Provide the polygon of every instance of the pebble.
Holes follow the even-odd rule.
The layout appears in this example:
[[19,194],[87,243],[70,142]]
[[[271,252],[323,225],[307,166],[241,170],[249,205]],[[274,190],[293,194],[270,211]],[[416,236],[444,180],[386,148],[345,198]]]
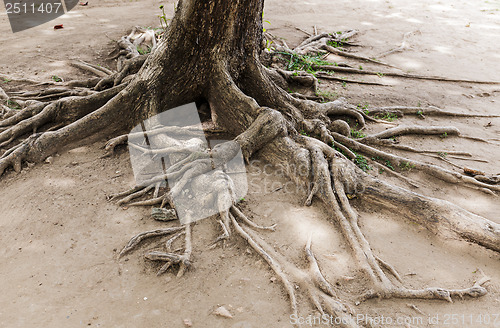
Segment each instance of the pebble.
[[229,318],[233,318],[232,314],[223,306],[219,306],[214,312],[214,314],[222,317]]

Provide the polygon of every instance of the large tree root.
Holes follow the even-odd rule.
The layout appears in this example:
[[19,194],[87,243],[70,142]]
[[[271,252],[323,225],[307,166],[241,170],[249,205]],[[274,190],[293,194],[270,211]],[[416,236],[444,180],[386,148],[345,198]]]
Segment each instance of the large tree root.
[[[0,94],[1,101],[17,100],[23,109],[16,113],[3,107],[0,125],[0,147],[8,147],[0,156],[0,176],[9,166],[19,172],[23,162],[39,162],[63,148],[96,138],[112,137],[105,147],[108,154],[119,144],[128,142],[131,149],[151,158],[169,158],[170,167],[133,188],[109,197],[122,205],[160,205],[155,211],[161,221],[171,221],[167,214],[183,210],[175,207],[175,199],[190,188],[200,193],[194,194],[199,204],[213,204],[220,213],[212,216],[221,231],[209,248],[225,243],[236,234],[246,241],[267,263],[280,279],[291,303],[292,314],[298,316],[300,311],[298,292],[303,294],[318,311],[341,319],[344,327],[359,327],[352,321],[354,300],[340,299],[335,289],[326,279],[312,250],[312,236],[304,246],[308,267],[300,268],[271,247],[261,234],[275,230],[275,225],[264,226],[251,221],[237,206],[235,184],[226,166],[240,151],[247,162],[255,154],[275,165],[279,165],[296,184],[309,187],[304,199],[305,205],[312,205],[317,200],[324,205],[330,220],[342,233],[352,252],[353,259],[370,282],[372,291],[358,297],[360,302],[374,297],[435,299],[449,301],[454,297],[479,297],[487,293],[482,280],[471,287],[451,289],[437,288],[407,289],[396,268],[381,259],[382,255],[374,253],[358,223],[358,216],[348,200],[354,196],[398,211],[442,238],[461,239],[500,253],[500,225],[464,210],[450,203],[389,185],[367,174],[355,165],[361,154],[401,167],[411,167],[450,183],[458,183],[492,193],[500,191],[500,186],[479,180],[474,174],[450,171],[435,165],[401,157],[375,148],[369,145],[386,146],[387,138],[411,134],[460,135],[454,127],[401,126],[370,116],[384,113],[426,115],[487,116],[445,112],[436,108],[394,107],[370,109],[366,112],[342,99],[324,103],[293,97],[285,90],[290,81],[316,88],[317,78],[309,74],[294,74],[278,68],[268,69],[260,63],[258,50],[229,61],[218,47],[222,41],[219,37],[209,52],[203,52],[192,61],[183,57],[200,41],[210,43],[210,36],[184,43],[178,40],[189,40],[190,30],[180,28],[189,15],[176,19],[149,55],[139,55],[134,40],[145,39],[148,33],[136,30],[120,41],[120,56],[126,57],[116,72],[102,70],[90,65],[81,66],[90,71],[98,69],[103,77],[41,91],[14,94],[7,91]],[[210,148],[197,140],[172,142],[153,148],[135,142],[143,133],[123,135],[135,125],[168,109],[193,101],[208,103],[214,124],[235,138]],[[188,222],[184,225],[144,232],[133,237],[119,255],[124,255],[139,247],[145,239],[168,237],[164,244],[146,252],[146,259],[161,263],[158,275],[178,267],[177,276],[183,276],[192,265],[196,223]],[[313,35],[292,51],[285,43],[276,46],[287,52],[306,54],[319,50],[338,52],[327,41],[347,43],[354,31],[336,36],[328,34]],[[368,122],[396,125],[389,129],[358,140],[350,138],[350,126],[344,121],[347,116],[363,128]],[[196,134],[188,128],[158,126],[147,132],[153,140],[166,140],[172,129],[196,140]],[[232,52],[242,54],[254,46],[251,35],[247,31],[248,43]],[[432,78],[437,80],[482,83],[485,81]],[[389,66],[376,60],[350,54],[351,57]],[[243,14],[240,24],[256,23]],[[390,73],[399,77],[425,78],[414,75]],[[361,73],[354,69],[340,67],[343,72]],[[193,17],[206,17],[206,12],[195,12]],[[414,151],[412,147],[400,146],[402,150]],[[171,249],[180,242],[184,236],[182,247]],[[213,33],[212,29],[195,33]],[[198,58],[210,58],[200,64]],[[182,61],[182,66],[168,65]],[[205,192],[209,184],[213,191]],[[467,155],[461,151],[453,155]]]
[[408,32],[403,35],[403,39],[400,46],[387,51],[377,56],[379,58],[381,58],[398,52],[402,52],[403,51],[409,47],[408,44],[407,40],[413,35],[416,34],[421,34],[420,31],[417,30],[417,31]]
[[[435,288],[411,289],[405,288],[402,284],[402,279],[394,267],[382,260],[374,254],[359,227],[357,215],[350,205],[347,195],[365,191],[362,197],[378,197],[382,194],[387,197],[387,189],[381,191],[382,187],[393,188],[365,175],[333,149],[310,137],[296,136],[298,145],[302,144],[308,151],[311,158],[311,167],[313,186],[305,203],[311,205],[313,197],[318,197],[325,204],[333,219],[338,224],[352,249],[354,258],[359,266],[370,279],[373,290],[359,297],[358,301],[363,301],[374,297],[385,298],[405,298],[434,299],[450,301],[454,297],[480,297],[487,292],[479,282],[470,288],[456,289]],[[342,320],[346,327],[357,327],[351,319],[354,313],[344,301],[338,299],[334,290],[321,273],[318,263],[311,250],[311,240],[306,244],[306,254],[309,261],[309,270],[303,270],[294,266],[271,248],[252,229],[273,229],[259,226],[248,219],[237,207],[233,206],[229,212],[221,210],[221,220],[218,220],[223,232],[221,236],[216,239],[216,243],[229,238],[233,230],[245,240],[266,261],[282,282],[289,297],[293,315],[299,314],[295,284],[304,292],[321,314],[327,313]],[[446,216],[446,221],[433,222],[429,229],[440,229],[440,234],[448,236],[453,234],[457,237],[474,242],[497,251],[500,240],[498,224],[476,217],[475,221],[469,219],[474,216],[466,211],[461,212],[448,203],[432,199],[426,198],[430,205],[424,208],[430,210],[434,206],[442,206],[441,213],[446,209],[452,214]],[[264,131],[277,131],[267,127],[279,125],[282,119],[269,111],[261,114],[247,131],[236,138],[244,149],[251,154],[260,147],[252,148],[256,143],[256,136],[263,137],[267,136],[272,140],[277,140],[275,132],[270,136]],[[181,256],[157,251],[147,252],[146,258],[158,261],[167,261],[167,267],[172,263],[177,263]],[[409,197],[422,197],[405,190]],[[408,206],[404,198],[398,204]],[[218,154],[225,160],[231,156]],[[422,213],[421,218],[429,217],[428,213]],[[244,228],[237,220],[248,226]],[[137,192],[136,188],[129,192]],[[397,200],[399,196],[391,196]],[[300,153],[294,151],[295,156]]]
[[[354,54],[346,51],[341,47],[344,45],[348,46],[353,45],[347,40],[356,35],[357,31],[353,30],[339,33],[324,33],[313,35],[305,40],[294,49],[290,49],[284,41],[277,38],[266,32],[267,43],[268,45],[267,51],[273,55],[282,56],[284,53],[292,56],[300,56],[315,55],[323,53],[330,53],[356,60],[389,67],[397,68],[389,64],[376,59]],[[334,80],[344,82],[374,85],[387,85],[379,82],[362,81],[354,80],[328,75],[321,72],[335,72],[340,73],[369,75],[381,77],[388,76],[403,78],[427,80],[446,82],[457,82],[479,84],[500,84],[498,81],[487,81],[463,79],[457,79],[435,76],[426,76],[401,72],[387,71],[375,71],[350,67],[345,67],[349,65],[339,65],[338,63],[326,65],[312,63],[309,68],[316,71],[322,71],[316,76],[323,79]],[[406,47],[405,42],[406,38],[413,33],[407,33],[400,48],[382,54],[382,57],[394,52],[401,51]]]
[[377,76],[389,76],[403,78],[416,79],[437,81],[450,82],[458,82],[478,84],[489,84],[493,85],[500,84],[500,82],[494,81],[469,80],[467,79],[455,79],[436,76],[425,76],[413,74],[394,72],[384,72],[361,69],[342,67],[331,65],[317,65],[313,67],[318,70],[330,71],[343,73],[356,74],[370,75]]
[[373,116],[378,115],[382,115],[393,114],[401,118],[405,115],[416,115],[424,119],[426,115],[433,116],[439,116],[462,117],[487,117],[489,118],[500,117],[500,115],[478,114],[472,114],[460,112],[449,112],[434,106],[423,107],[421,106],[390,106],[386,107],[377,107],[371,108],[371,107],[366,110],[369,115]]

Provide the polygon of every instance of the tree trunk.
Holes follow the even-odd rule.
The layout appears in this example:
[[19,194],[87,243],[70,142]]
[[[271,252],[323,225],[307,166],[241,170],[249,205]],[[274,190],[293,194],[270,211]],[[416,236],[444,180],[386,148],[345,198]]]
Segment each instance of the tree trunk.
[[[179,105],[195,101],[211,100],[220,125],[225,127],[236,135],[244,131],[256,117],[254,107],[244,106],[235,110],[237,97],[228,95],[223,99],[217,99],[223,96],[227,89],[236,88],[245,78],[245,74],[252,62],[258,61],[262,43],[262,16],[263,0],[209,1],[179,0],[175,17],[155,52],[148,59],[134,82],[128,89],[135,89],[134,84],[142,85],[148,95],[148,99],[143,100],[150,104],[144,109],[146,115],[150,116]],[[218,96],[213,94],[214,89],[220,90]]]

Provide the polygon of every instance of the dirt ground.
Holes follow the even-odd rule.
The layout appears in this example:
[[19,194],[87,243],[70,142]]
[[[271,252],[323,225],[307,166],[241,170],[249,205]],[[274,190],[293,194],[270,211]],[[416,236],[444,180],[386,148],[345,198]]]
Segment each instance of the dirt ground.
[[[105,199],[107,195],[127,189],[134,184],[128,153],[125,148],[120,148],[115,156],[103,159],[102,141],[56,155],[52,164],[41,164],[26,168],[19,175],[9,171],[0,181],[0,327],[184,327],[183,320],[190,319],[195,327],[290,327],[290,311],[286,293],[265,263],[238,238],[231,240],[226,248],[207,249],[218,232],[217,221],[210,219],[200,221],[194,228],[194,269],[181,278],[176,278],[173,271],[157,278],[157,266],[144,260],[140,254],[159,241],[152,242],[118,261],[117,254],[133,234],[163,226],[150,218],[148,208],[121,208]],[[316,24],[318,31],[360,30],[358,53],[374,56],[399,46],[406,32],[415,32],[408,38],[409,48],[383,59],[407,72],[456,78],[499,81],[500,45],[500,1],[360,0],[327,1],[267,0],[264,12],[268,31],[294,46],[306,37],[297,27],[311,32]],[[403,276],[406,285],[415,288],[429,286],[465,288],[480,278],[480,269],[492,279],[486,286],[490,293],[479,299],[455,300],[454,304],[440,301],[370,300],[356,307],[356,311],[375,320],[384,317],[383,327],[500,327],[500,255],[463,242],[438,240],[431,234],[394,213],[366,204],[361,197],[353,202],[360,214],[361,227],[377,254],[395,266]],[[67,15],[38,27],[12,35],[4,9],[0,13],[0,73],[45,81],[56,75],[66,80],[82,77],[85,73],[66,65],[66,60],[79,59],[113,67],[106,57],[113,48],[113,42],[135,25],[157,26],[160,2],[148,0],[122,1],[89,1],[88,7],[77,7]],[[364,278],[350,262],[351,255],[342,237],[320,207],[303,207],[305,196],[290,189],[274,190],[288,181],[283,177],[262,173],[263,163],[256,162],[248,168],[250,182],[244,208],[260,224],[278,223],[277,231],[264,233],[264,238],[299,265],[306,263],[302,251],[308,235],[313,232],[313,246],[323,272],[339,272],[347,278],[336,282],[341,297],[351,301],[367,287]],[[393,86],[387,87],[322,82],[320,88],[345,97],[352,103],[375,105],[432,105],[449,110],[471,113],[500,113],[500,86],[375,77]],[[424,194],[448,200],[498,223],[500,204],[498,197],[433,180],[415,171],[403,172],[422,186],[416,189],[384,172],[372,169],[371,174],[380,175],[388,181]],[[488,162],[453,160],[456,164],[500,174],[500,144],[487,144],[458,138],[400,137],[401,143],[425,148],[467,151]],[[403,118],[408,123],[457,126],[465,135],[497,139],[500,134],[500,119],[429,119]],[[232,319],[218,317],[211,312],[222,304],[234,315]],[[300,313],[303,318],[318,315],[304,300]],[[445,162],[423,155],[410,156],[454,169]],[[53,30],[53,25],[63,23],[65,29]],[[170,14],[173,10],[173,3],[164,3]],[[372,126],[367,132],[379,130],[384,126]],[[396,319],[408,321],[411,325],[396,323]],[[363,68],[383,69],[363,63]],[[411,308],[408,304],[417,306],[421,313]]]

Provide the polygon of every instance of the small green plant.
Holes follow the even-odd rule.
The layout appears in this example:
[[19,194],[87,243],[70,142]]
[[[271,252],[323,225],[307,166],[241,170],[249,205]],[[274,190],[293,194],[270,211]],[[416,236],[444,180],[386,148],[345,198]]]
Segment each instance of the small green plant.
[[147,46],[144,48],[143,48],[139,46],[137,46],[137,50],[139,53],[139,54],[143,55],[151,53],[151,48]]
[[[268,20],[263,20],[264,23],[269,23],[267,24],[271,25],[270,21]],[[263,28],[263,32],[266,32],[268,30],[265,28]],[[264,11],[262,14],[263,18],[264,16]]]
[[331,46],[335,48],[340,48],[342,46],[341,43],[331,40],[328,40],[327,43],[327,45]]
[[309,136],[304,130],[300,130],[299,134],[300,132],[300,134],[305,136]]
[[52,77],[51,75],[51,79],[56,82],[61,82],[63,81],[62,78],[58,77],[57,75],[53,75]]
[[441,136],[440,134],[440,138],[442,138],[443,139],[448,137],[448,136],[447,132],[444,132]]
[[272,45],[273,41],[267,39],[265,40],[266,44],[266,48],[268,51],[272,51],[274,48],[270,45]]
[[360,131],[359,130],[351,129],[351,136],[356,139],[361,138],[367,137],[366,136],[366,135]]
[[329,100],[334,100],[338,98],[339,96],[338,94],[332,91],[329,91],[319,90],[316,92],[316,96],[321,97],[328,101]]
[[16,102],[9,99],[7,101],[7,106],[12,109],[15,109],[16,110],[21,108],[21,106]]
[[395,171],[395,170],[392,164],[389,160],[386,160],[385,163],[386,166],[392,170]]
[[[167,19],[164,7],[164,5],[162,5],[158,8],[161,9],[161,16],[159,16],[161,28],[164,30],[162,31],[166,31],[166,30],[168,26],[168,19]],[[176,10],[175,6],[174,9]]]
[[287,56],[288,57],[283,59],[287,61],[286,65],[286,69],[290,71],[305,71],[311,74],[316,74],[317,70],[316,66],[329,65],[333,65],[333,63],[323,60],[321,54],[311,55],[300,55],[292,53],[284,52],[274,52],[283,56]]
[[367,172],[367,171],[372,169],[371,166],[369,166],[366,158],[362,155],[356,154],[356,158],[353,159],[354,163],[360,168],[364,171]]
[[437,154],[439,157],[446,158],[448,154],[445,152],[438,152]]
[[359,65],[359,69],[362,70],[363,70],[363,66],[361,65]]
[[409,171],[414,168],[415,168],[415,165],[413,163],[407,162],[401,162],[399,165],[400,169],[404,171],[407,170],[405,171]]
[[[266,20],[266,21],[263,22],[265,23],[269,23],[267,24],[271,25],[271,22]],[[264,32],[268,30],[264,27],[262,30]]]
[[363,104],[359,103],[357,104],[357,108],[361,110],[367,110],[369,106],[369,102],[368,104],[367,102]]
[[345,88],[347,87],[347,84],[344,80],[342,83],[342,87]]
[[244,197],[242,197],[238,200],[241,202],[242,202],[246,201]]
[[[327,41],[327,45],[328,45],[335,48],[340,48],[345,45],[346,42],[348,42],[348,38],[344,38],[340,40],[338,40],[338,39],[334,41],[335,40],[329,40]],[[342,32],[337,32],[334,34],[342,34]]]
[[391,113],[387,112],[389,113],[379,114],[375,115],[375,116],[376,119],[380,119],[385,120],[391,122],[395,121],[398,117],[397,116],[395,113]]
[[380,78],[385,76],[385,74],[378,72],[376,73],[379,78],[380,76]]
[[12,80],[5,78],[3,78],[2,81],[3,84],[11,82]]
[[418,110],[416,113],[416,114],[419,118],[423,119],[425,118],[424,113],[422,110]]

